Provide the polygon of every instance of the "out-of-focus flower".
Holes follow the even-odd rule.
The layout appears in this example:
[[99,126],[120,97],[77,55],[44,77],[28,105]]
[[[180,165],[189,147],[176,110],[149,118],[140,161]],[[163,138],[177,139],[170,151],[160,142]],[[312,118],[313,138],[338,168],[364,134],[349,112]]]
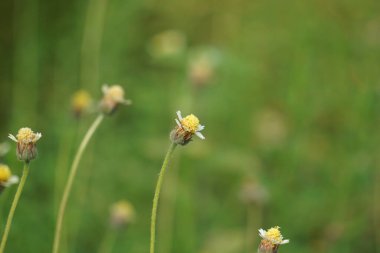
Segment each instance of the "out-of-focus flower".
[[259,140],[260,144],[267,148],[274,148],[280,146],[285,140],[287,136],[288,129],[284,118],[282,114],[274,110],[267,109],[260,112],[255,120],[254,131],[255,137]]
[[36,146],[36,142],[42,137],[42,133],[35,133],[29,128],[21,128],[16,136],[16,137],[11,134],[9,134],[9,138],[17,143],[17,145],[16,154],[19,160],[24,161],[28,163],[32,160],[36,158],[38,153]]
[[100,104],[101,111],[106,114],[111,114],[117,109],[120,104],[129,105],[132,103],[131,100],[128,100],[124,98],[124,89],[119,85],[114,85],[110,86],[106,85],[103,85],[102,89],[103,93],[103,97]]
[[4,143],[0,143],[0,157],[2,157],[9,152],[10,148],[10,144],[7,142],[2,142]]
[[18,176],[14,175],[12,175],[10,170],[8,166],[4,164],[0,164],[0,193],[5,188],[10,186],[19,182],[19,180]]
[[92,103],[92,99],[89,93],[85,90],[78,90],[78,91],[74,93],[72,97],[71,104],[72,110],[74,114],[77,118],[81,117],[84,113],[88,112],[90,108]]
[[280,245],[284,244],[289,243],[288,239],[284,240],[282,235],[280,231],[280,227],[276,226],[276,227],[271,228],[266,231],[263,229],[259,229],[259,236],[263,238],[260,244],[258,249],[258,253],[277,253],[279,246]]
[[245,244],[244,235],[241,230],[217,230],[213,231],[207,236],[203,246],[199,253],[230,253],[243,252],[245,248]]
[[135,218],[135,211],[131,203],[127,201],[123,200],[115,203],[111,206],[110,211],[110,224],[112,228],[117,229],[121,229],[125,227],[134,222]]
[[181,32],[176,30],[167,30],[156,35],[151,39],[149,47],[149,53],[155,58],[160,58],[176,56],[184,50],[186,46],[186,39],[185,35]]
[[207,50],[203,50],[195,54],[191,57],[189,61],[188,72],[189,78],[191,82],[194,86],[199,87],[206,85],[210,83],[214,77],[216,68],[220,61],[220,54],[214,49],[209,49]]
[[252,181],[246,181],[242,186],[241,192],[240,193],[240,197],[241,199],[245,204],[252,205],[254,204],[259,205],[265,204],[268,200],[269,196],[269,194],[266,188],[260,184],[256,182]]
[[180,111],[177,111],[177,113],[178,119],[175,119],[177,126],[172,131],[170,135],[171,140],[176,144],[185,145],[191,141],[193,134],[197,135],[200,139],[205,139],[205,138],[201,133],[201,132],[205,127],[201,125],[198,118],[192,114],[189,115],[184,118],[182,116]]

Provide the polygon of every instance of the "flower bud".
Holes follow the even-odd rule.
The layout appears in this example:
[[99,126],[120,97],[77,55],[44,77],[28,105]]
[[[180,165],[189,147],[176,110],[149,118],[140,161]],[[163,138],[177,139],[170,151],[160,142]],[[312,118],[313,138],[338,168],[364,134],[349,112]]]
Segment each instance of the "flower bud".
[[35,133],[29,128],[21,128],[16,136],[16,137],[11,134],[9,134],[9,138],[17,143],[17,145],[16,154],[19,160],[24,161],[28,163],[32,160],[36,158],[38,153],[37,150],[36,146],[36,142],[42,137],[41,133]]
[[130,100],[125,100],[124,97],[124,92],[123,88],[119,85],[113,85],[109,87],[108,85],[104,85],[102,88],[103,93],[103,97],[100,103],[100,107],[101,111],[105,114],[111,114],[117,109],[120,104],[128,105],[132,104]]

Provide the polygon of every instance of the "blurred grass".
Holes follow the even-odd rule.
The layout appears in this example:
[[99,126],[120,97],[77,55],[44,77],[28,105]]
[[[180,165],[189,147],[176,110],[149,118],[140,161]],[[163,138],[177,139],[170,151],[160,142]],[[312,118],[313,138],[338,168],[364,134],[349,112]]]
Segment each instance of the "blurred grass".
[[[156,179],[168,143],[168,133],[174,125],[175,110],[181,109],[185,114],[194,112],[206,126],[204,142],[196,140],[190,145],[175,152],[176,161],[167,173],[177,173],[175,187],[162,196],[173,200],[172,224],[161,212],[158,222],[160,232],[174,227],[170,252],[223,252],[226,234],[237,248],[234,252],[246,252],[240,241],[246,229],[246,208],[238,198],[242,181],[250,177],[258,179],[270,192],[270,201],[264,208],[263,228],[280,224],[285,237],[291,239],[291,244],[281,247],[281,252],[379,252],[380,239],[376,240],[376,229],[380,229],[378,196],[373,193],[379,183],[379,162],[377,158],[379,138],[379,79],[380,33],[379,3],[375,1],[254,1],[132,1],[108,0],[105,7],[97,7],[97,0],[83,1],[4,1],[0,2],[0,119],[0,141],[6,140],[8,132],[15,133],[19,127],[28,126],[43,133],[39,146],[40,158],[31,164],[31,173],[16,213],[7,248],[8,252],[47,252],[51,250],[56,213],[56,197],[60,195],[72,155],[94,115],[89,116],[78,123],[70,116],[70,97],[78,88],[85,88],[97,98],[101,97],[100,86],[104,83],[121,83],[135,104],[119,111],[102,125],[85,154],[69,205],[65,228],[67,235],[67,252],[95,252],[106,231],[109,205],[125,197],[134,204],[138,213],[138,221],[117,239],[114,252],[148,252],[151,203]],[[221,53],[221,63],[212,84],[194,93],[187,79],[187,60],[191,49],[204,46],[216,47]],[[188,50],[174,59],[155,60],[146,51],[152,36],[168,29],[178,29],[187,36]],[[4,191],[0,199],[3,226],[15,188]],[[3,159],[19,175],[22,165],[14,159],[13,151]],[[70,143],[65,154],[60,154],[65,141]],[[60,174],[61,186],[55,185],[56,172]],[[56,171],[61,156],[63,172]],[[165,237],[162,232],[158,236],[158,246]],[[270,132],[279,128],[282,134]]]

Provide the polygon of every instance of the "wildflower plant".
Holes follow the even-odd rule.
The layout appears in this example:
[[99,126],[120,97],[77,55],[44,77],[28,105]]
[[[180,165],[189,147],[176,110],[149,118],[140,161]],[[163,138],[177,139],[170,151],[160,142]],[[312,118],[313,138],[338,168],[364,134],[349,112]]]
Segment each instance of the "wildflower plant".
[[280,231],[280,226],[270,228],[269,230],[259,229],[259,234],[262,239],[258,249],[258,253],[277,253],[280,245],[289,243],[288,239],[284,240],[282,235]]
[[[30,128],[21,128],[16,136],[9,134],[10,139],[17,143],[16,154],[18,159],[24,162],[24,167],[22,176],[12,203],[10,211],[7,220],[4,232],[2,238],[0,248],[0,253],[3,253],[4,251],[9,233],[13,219],[14,213],[18,203],[24,186],[29,172],[29,165],[32,160],[36,158],[38,154],[36,144],[38,140],[42,137],[42,134],[33,132]],[[6,180],[6,182],[2,182],[1,185],[3,187],[9,186],[10,184],[18,182],[18,178],[12,177],[9,168],[3,167],[2,172],[2,177],[3,181]]]
[[98,116],[89,128],[81,142],[70,169],[68,179],[65,186],[62,198],[60,204],[57,217],[56,227],[53,245],[53,253],[58,253],[59,249],[62,226],[65,212],[68,200],[72,187],[76,174],[77,174],[78,166],[85,149],[87,146],[91,138],[103,120],[105,115],[109,115],[115,112],[121,103],[122,104],[127,105],[131,104],[131,101],[124,99],[124,89],[119,85],[113,85],[111,86],[105,85],[102,87],[103,97],[100,102],[100,111]]
[[154,253],[155,249],[155,239],[156,223],[158,202],[165,172],[168,165],[170,161],[172,155],[177,145],[181,145],[183,146],[189,143],[194,135],[197,135],[200,139],[204,140],[205,138],[200,132],[205,128],[200,123],[199,119],[195,115],[191,114],[183,118],[180,111],[177,111],[177,115],[178,119],[175,119],[176,124],[175,128],[171,131],[170,136],[171,144],[167,152],[162,166],[159,174],[155,191],[153,202],[151,221],[151,232],[150,249],[150,253]]

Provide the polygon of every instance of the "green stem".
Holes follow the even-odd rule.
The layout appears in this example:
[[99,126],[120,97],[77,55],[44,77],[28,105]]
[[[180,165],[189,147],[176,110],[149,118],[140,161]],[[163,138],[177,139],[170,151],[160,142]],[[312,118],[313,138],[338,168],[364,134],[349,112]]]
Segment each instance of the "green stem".
[[111,253],[116,240],[116,231],[112,228],[108,228],[108,229],[101,244],[99,248],[99,253]]
[[76,175],[79,163],[85,149],[89,141],[96,130],[104,118],[104,114],[100,114],[95,120],[85,135],[81,143],[73,161],[72,165],[70,169],[68,180],[67,180],[62,199],[61,200],[59,209],[57,219],[55,234],[53,248],[53,253],[58,253],[62,228],[62,224],[68,200],[70,194],[74,179]]
[[0,253],[3,253],[5,248],[10,229],[11,227],[14,214],[16,208],[20,197],[27,178],[29,170],[29,163],[25,162],[22,176],[19,184],[13,201],[11,207],[7,220],[7,221],[4,233],[2,239],[0,247]]
[[159,175],[155,191],[155,195],[154,195],[152,211],[151,222],[151,232],[150,249],[150,253],[154,253],[155,247],[155,233],[156,221],[157,211],[159,196],[163,180],[164,175],[169,162],[172,154],[177,144],[173,143],[172,143],[169,148],[166,155],[162,166]]

